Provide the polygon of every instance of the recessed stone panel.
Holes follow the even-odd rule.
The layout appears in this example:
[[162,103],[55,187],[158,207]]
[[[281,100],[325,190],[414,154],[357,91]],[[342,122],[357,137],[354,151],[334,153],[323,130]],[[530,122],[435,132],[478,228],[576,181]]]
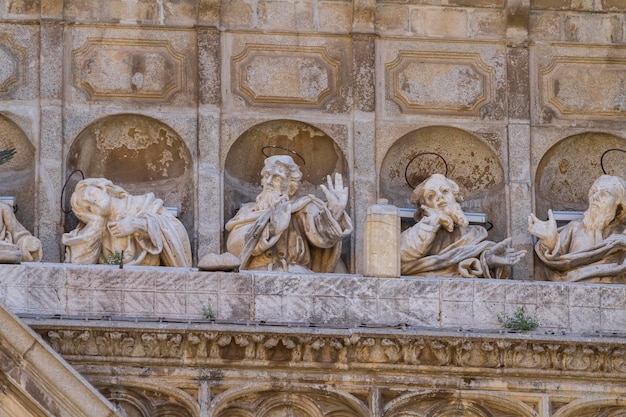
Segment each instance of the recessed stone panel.
[[434,118],[465,117],[487,120],[503,120],[506,112],[506,52],[502,45],[491,44],[412,42],[384,40],[377,43],[379,54],[380,80],[384,83],[379,95],[386,117],[395,118],[401,115],[426,115]]
[[405,113],[418,112],[425,112],[443,114],[466,112],[476,115],[482,105],[493,100],[492,86],[494,82],[494,70],[484,63],[477,53],[456,53],[414,52],[402,51],[395,60],[385,65],[388,76],[387,94],[390,99],[400,106]]
[[195,32],[186,30],[137,30],[124,28],[118,29],[99,27],[74,26],[66,30],[65,52],[67,60],[65,75],[67,101],[74,104],[101,103],[115,103],[124,107],[135,108],[139,105],[145,106],[165,104],[178,107],[195,106],[197,94],[198,63],[197,50],[198,46]]
[[74,85],[85,92],[91,100],[116,100],[127,98],[142,100],[168,101],[173,94],[182,90],[185,85],[185,71],[186,59],[184,55],[175,50],[169,41],[126,39],[96,39],[90,38],[84,46],[73,51],[74,77]]
[[336,94],[339,62],[331,57],[323,47],[302,47],[294,46],[258,45],[246,45],[243,52],[232,58],[233,82],[233,89],[252,105],[267,105],[286,104],[307,107],[322,107],[331,96]]
[[582,116],[598,118],[622,116],[626,110],[626,58],[592,57],[557,56],[547,66],[540,69],[540,74],[542,90],[542,98],[546,106],[550,108],[560,118],[578,118]]
[[11,36],[0,34],[0,94],[8,93],[12,91],[24,75],[23,63],[25,58],[25,53],[23,48],[15,44]]

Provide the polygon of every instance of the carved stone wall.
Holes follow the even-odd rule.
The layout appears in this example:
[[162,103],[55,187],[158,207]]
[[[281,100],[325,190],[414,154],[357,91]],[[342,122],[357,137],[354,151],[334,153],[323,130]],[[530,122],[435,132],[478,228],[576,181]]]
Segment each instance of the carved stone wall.
[[[445,163],[467,195],[466,210],[488,213],[493,241],[509,235],[518,249],[533,249],[526,220],[530,211],[545,219],[547,209],[581,210],[589,183],[604,170],[623,177],[626,122],[626,6],[622,0],[107,0],[6,0],[0,3],[0,147],[16,147],[16,158],[0,168],[0,195],[16,196],[18,220],[42,240],[46,265],[1,267],[0,298],[21,314],[96,317],[100,322],[29,321],[39,333],[128,416],[259,416],[486,417],[523,416],[580,417],[625,415],[623,330],[626,320],[623,285],[532,283],[535,259],[527,255],[513,270],[514,282],[423,279],[381,280],[362,276],[365,210],[381,197],[405,206],[410,182]],[[351,275],[305,277],[289,275],[203,274],[196,271],[85,269],[57,265],[64,258],[60,238],[69,221],[64,212],[63,187],[75,167],[94,175],[117,175],[134,193],[152,191],[177,208],[194,244],[194,259],[224,249],[224,225],[239,204],[256,193],[259,162],[277,147],[289,147],[305,160],[305,192],[315,192],[320,177],[332,168],[345,174],[350,191],[349,211],[356,227],[342,257]],[[542,315],[543,332],[516,336],[495,333],[497,313],[523,305]],[[199,323],[203,303],[211,303],[225,324]],[[298,330],[268,328],[264,323],[300,323]],[[327,328],[304,327],[315,321]]]

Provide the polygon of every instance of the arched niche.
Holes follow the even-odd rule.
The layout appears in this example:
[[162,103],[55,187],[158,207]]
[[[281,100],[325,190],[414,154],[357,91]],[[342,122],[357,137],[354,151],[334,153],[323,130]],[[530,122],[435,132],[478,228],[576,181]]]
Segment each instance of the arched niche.
[[[233,143],[225,159],[224,174],[224,216],[226,221],[231,219],[242,204],[254,201],[261,190],[261,171],[266,157],[279,154],[292,156],[293,160],[299,165],[303,175],[300,186],[299,195],[313,194],[325,200],[325,197],[319,186],[326,182],[327,176],[336,172],[342,174],[345,187],[349,184],[348,166],[342,151],[333,139],[325,132],[307,123],[290,120],[273,120],[256,125],[246,131]],[[349,242],[344,242],[342,249],[344,255],[350,252]]]
[[432,417],[455,417],[459,416],[470,417],[537,417],[537,412],[524,403],[502,396],[464,392],[438,391],[413,393],[402,396],[387,404],[383,412],[383,417],[411,417],[415,416]]
[[303,174],[300,189],[300,195],[314,194],[321,198],[325,197],[318,185],[325,183],[327,175],[337,172],[343,174],[345,186],[348,182],[348,166],[342,151],[332,138],[320,129],[306,123],[290,120],[275,120],[258,124],[244,132],[233,144],[226,157],[224,171],[224,215],[226,221],[233,217],[241,204],[253,201],[261,191],[261,172],[265,158],[272,155],[281,154],[290,155],[300,167]]
[[31,233],[34,229],[36,213],[35,190],[35,149],[26,135],[19,126],[5,116],[0,115],[0,151],[5,150],[16,149],[10,160],[0,165],[0,196],[12,196],[16,198],[17,208],[16,217]]
[[626,139],[611,134],[595,132],[590,132],[570,136],[561,140],[549,149],[541,159],[538,165],[535,178],[536,214],[541,219],[546,219],[548,209],[568,211],[585,211],[588,205],[588,190],[596,179],[604,173],[626,178]]
[[431,126],[412,131],[399,138],[388,150],[382,162],[379,179],[380,197],[388,199],[390,204],[406,208],[415,208],[409,201],[415,186],[434,173],[442,173],[459,184],[464,200],[462,206],[464,211],[485,213],[492,226],[490,232],[491,239],[500,240],[506,237],[507,217],[505,207],[506,201],[504,192],[505,186],[504,170],[500,158],[493,149],[477,136],[457,128],[442,126]]
[[[69,150],[67,158],[66,171],[69,177],[64,198],[64,210],[70,210],[69,200],[76,183],[81,179],[81,174],[72,172],[80,169],[86,178],[103,177],[124,188],[132,194],[141,194],[152,192],[164,201],[166,206],[176,207],[179,212],[178,218],[183,222],[191,238],[193,234],[194,213],[193,192],[193,161],[187,146],[178,134],[166,124],[153,118],[141,115],[129,114],[120,114],[102,118],[90,124],[76,137]],[[77,221],[67,214],[65,229],[70,230],[75,227]]]

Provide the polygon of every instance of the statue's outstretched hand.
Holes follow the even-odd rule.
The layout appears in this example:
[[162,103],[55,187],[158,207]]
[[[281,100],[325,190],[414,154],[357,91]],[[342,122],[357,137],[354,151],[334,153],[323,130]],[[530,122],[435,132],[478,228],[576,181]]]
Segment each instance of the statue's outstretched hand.
[[557,243],[558,238],[557,225],[551,208],[548,212],[548,221],[540,221],[534,214],[530,213],[528,220],[528,231],[533,235],[538,237],[549,250],[553,250]]
[[512,239],[510,237],[496,244],[485,253],[485,261],[490,268],[511,266],[519,262],[526,254],[526,250],[522,250],[516,251],[510,244]]
[[323,184],[320,186],[326,197],[328,208],[336,220],[339,220],[345,209],[348,199],[348,188],[343,186],[342,174],[336,172],[334,184],[330,175],[327,176],[327,187]]

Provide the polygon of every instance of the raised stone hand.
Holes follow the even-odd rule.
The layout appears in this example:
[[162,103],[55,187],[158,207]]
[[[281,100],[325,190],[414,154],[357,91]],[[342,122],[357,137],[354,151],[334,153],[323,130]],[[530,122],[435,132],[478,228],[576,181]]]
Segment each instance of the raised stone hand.
[[423,219],[427,222],[426,223],[437,228],[443,226],[448,232],[452,232],[454,228],[454,222],[451,217],[447,215],[441,210],[424,205],[421,205],[421,210],[423,211],[424,215]]
[[134,233],[140,232],[147,233],[147,225],[146,220],[141,218],[135,217],[127,217],[115,222],[109,222],[107,226],[113,235],[118,238],[122,238],[130,235]]
[[286,230],[289,226],[291,218],[292,205],[288,201],[284,201],[275,205],[271,210],[270,220],[269,224],[270,230],[270,234],[273,235],[279,234]]
[[534,214],[530,213],[528,220],[528,230],[532,235],[537,236],[548,249],[552,250],[555,248],[558,238],[557,225],[551,208],[548,212],[548,221],[540,221]]
[[487,251],[485,253],[485,261],[490,268],[512,266],[521,260],[526,255],[526,250],[522,250],[516,251],[510,244],[512,240],[510,237],[495,245]]
[[341,173],[336,173],[334,185],[330,175],[327,176],[327,183],[328,187],[322,184],[320,187],[326,196],[328,207],[334,219],[339,220],[344,212],[348,199],[348,188],[343,186],[343,181]]

